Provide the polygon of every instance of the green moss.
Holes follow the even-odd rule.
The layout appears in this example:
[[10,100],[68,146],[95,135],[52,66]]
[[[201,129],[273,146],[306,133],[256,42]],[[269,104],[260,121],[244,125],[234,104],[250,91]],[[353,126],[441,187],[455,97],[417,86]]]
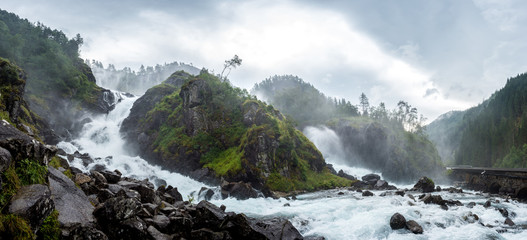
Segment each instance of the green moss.
[[219,176],[233,175],[237,173],[242,170],[241,163],[243,155],[243,151],[241,151],[236,147],[232,147],[222,152],[215,158],[210,162],[203,166],[211,169]]
[[0,238],[4,239],[23,240],[31,240],[35,238],[33,233],[28,223],[24,219],[20,217],[15,215],[10,214],[8,215],[0,215]]
[[36,162],[28,160],[29,159],[25,159],[19,162],[20,165],[16,168],[16,172],[20,180],[23,185],[40,184],[45,184],[48,171],[47,170],[46,166],[41,165]]
[[21,186],[22,185],[20,180],[17,174],[14,164],[11,164],[8,168],[2,175],[2,190],[0,193],[0,206],[2,209],[8,204],[11,199],[16,193]]
[[0,118],[5,120],[12,124],[11,120],[10,119],[9,113],[6,111],[0,111]]
[[39,239],[46,240],[56,240],[60,239],[61,235],[61,231],[60,226],[58,219],[59,214],[57,210],[54,210],[44,221],[40,228],[38,233],[37,234]]

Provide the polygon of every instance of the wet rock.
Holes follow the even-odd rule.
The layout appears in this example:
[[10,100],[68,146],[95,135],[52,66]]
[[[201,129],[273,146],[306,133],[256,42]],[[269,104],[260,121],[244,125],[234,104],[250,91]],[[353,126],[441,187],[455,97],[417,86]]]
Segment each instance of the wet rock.
[[511,219],[507,217],[504,223],[505,224],[510,226],[514,226],[515,224]]
[[101,231],[91,226],[78,226],[69,233],[69,235],[68,239],[73,240],[108,240],[108,237]]
[[108,232],[112,239],[147,239],[148,235],[147,231],[147,224],[143,220],[136,216],[135,217],[129,218],[118,223],[113,227],[113,230]]
[[370,185],[374,185],[379,179],[380,181],[380,176],[376,174],[375,174],[371,173],[373,174],[368,174],[362,177],[361,179],[366,182]]
[[212,197],[214,195],[214,191],[211,189],[204,187],[202,187],[199,192],[198,194],[199,196],[205,198],[203,199],[209,201]]
[[477,204],[474,202],[469,202],[467,205],[468,208],[472,208]]
[[446,211],[447,210],[449,209],[447,205],[440,205],[440,207],[441,209]]
[[131,189],[126,188],[122,188],[122,189],[118,191],[115,195],[117,197],[132,198],[136,198],[134,199],[140,200],[141,199],[141,195],[136,191]]
[[412,233],[417,234],[421,234],[423,233],[423,229],[418,223],[413,220],[410,220],[406,222],[406,228],[412,232]]
[[499,208],[495,209],[498,210],[502,215],[502,216],[507,218],[508,216],[509,218],[509,214],[507,210],[503,208]]
[[478,221],[479,221],[479,216],[476,214],[471,213],[473,212],[469,212],[465,214],[464,214],[462,218],[463,218],[463,220],[470,223],[474,223]]
[[48,175],[49,187],[55,203],[55,208],[59,213],[58,219],[60,224],[66,228],[72,227],[77,225],[86,226],[93,223],[95,220],[92,214],[94,208],[83,191],[76,187],[72,180],[59,171],[52,167],[48,167],[49,177]]
[[430,204],[445,205],[444,201],[440,195],[434,195],[426,194],[424,198],[422,198],[422,201],[426,204]]
[[411,190],[416,191],[420,191],[424,193],[433,192],[435,189],[435,185],[433,181],[430,178],[426,177],[421,177]]
[[404,216],[399,213],[395,213],[390,219],[390,227],[395,230],[405,228],[406,226],[406,220]]
[[159,197],[157,196],[155,191],[154,189],[144,185],[138,185],[131,188],[131,190],[137,191],[140,195],[140,199],[142,203],[151,203],[156,204],[160,202],[161,201]]
[[[47,165],[51,159],[55,154],[58,150],[55,146],[45,145],[31,137],[22,132],[4,120],[0,121],[0,147],[10,152],[12,159],[29,159],[37,162],[43,165]],[[4,151],[4,158],[8,157],[7,156]]]
[[147,229],[147,231],[151,239],[156,240],[171,240],[172,238],[172,237],[166,234],[162,233],[153,226],[149,226]]
[[222,196],[224,198],[228,197],[228,196],[237,198],[237,199],[241,200],[245,200],[250,198],[254,198],[258,197],[258,193],[252,188],[250,184],[242,182],[223,182],[221,186]]
[[488,200],[482,205],[486,208],[487,208],[491,206],[491,202],[492,201]]
[[191,239],[202,240],[215,240],[232,239],[229,234],[228,232],[215,232],[210,229],[204,228],[196,230],[195,230],[191,232],[190,237],[191,235]]
[[90,171],[91,176],[95,179],[95,183],[98,185],[102,184],[103,185],[108,183],[107,179],[101,173],[97,171],[91,170],[93,171]]
[[395,195],[404,196],[405,194],[405,192],[401,190],[397,190],[399,191],[395,191]]
[[126,198],[122,196],[118,196],[107,200],[102,206],[97,208],[93,213],[93,214],[97,219],[100,225],[104,226],[104,225],[120,221],[134,217],[141,209],[142,205],[137,199],[133,198]]
[[169,186],[165,192],[175,199],[175,201],[183,201],[183,199],[182,195],[178,192],[177,188],[175,188],[171,186]]
[[105,170],[100,172],[105,178],[107,181],[107,183],[114,184],[118,183],[120,181],[121,177],[122,174],[120,172],[116,171],[109,171]]
[[336,175],[350,180],[357,180],[354,176],[347,174],[341,169]]
[[[326,166],[333,175],[337,175],[337,173],[332,164],[327,163]],[[339,172],[340,174],[340,171]]]
[[76,173],[74,179],[76,184],[80,186],[81,185],[85,183],[89,183],[92,179],[87,175],[82,173]]
[[170,219],[164,215],[157,215],[153,217],[153,223],[157,229],[158,229],[163,232],[165,232],[170,223]]
[[282,206],[286,207],[290,207],[290,204],[288,203],[286,203]]
[[27,186],[23,186],[12,199],[8,211],[11,215],[12,214],[18,215],[27,220],[34,231],[38,230],[39,226],[43,223],[44,219],[50,215],[54,208],[54,203],[51,197],[51,193],[49,189],[46,185],[36,184]]
[[438,192],[442,191],[441,187],[440,186],[436,186],[436,187],[435,191]]
[[386,181],[382,180],[379,180],[375,183],[374,188],[377,189],[383,189],[387,187],[388,187],[388,183]]
[[362,192],[362,196],[374,196],[374,194],[370,191],[367,190]]
[[104,203],[107,200],[115,196],[115,194],[108,189],[100,189],[97,195],[97,197],[100,203]]
[[222,227],[229,232],[233,239],[282,239],[302,239],[301,235],[298,231],[288,220],[279,218],[263,219],[255,219],[249,218],[243,214],[237,214],[227,219],[227,223]]
[[213,204],[207,201],[203,200],[197,204],[196,209],[196,214],[195,218],[196,218],[195,224],[198,226],[208,228],[213,228],[220,225],[227,215],[220,208]]

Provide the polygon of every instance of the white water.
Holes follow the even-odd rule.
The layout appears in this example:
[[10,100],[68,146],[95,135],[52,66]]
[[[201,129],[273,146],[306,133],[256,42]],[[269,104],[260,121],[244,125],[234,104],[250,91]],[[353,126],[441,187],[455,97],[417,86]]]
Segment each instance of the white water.
[[[415,202],[407,196],[378,196],[384,191],[374,191],[375,197],[362,197],[360,193],[342,189],[338,190],[323,191],[301,195],[295,200],[260,198],[241,201],[231,198],[223,200],[211,200],[214,204],[227,206],[227,211],[242,212],[250,216],[279,216],[287,218],[299,229],[304,236],[315,235],[323,236],[327,239],[527,239],[527,232],[516,229],[510,229],[505,233],[498,233],[495,229],[503,229],[505,218],[493,208],[485,209],[480,204],[471,209],[465,205],[469,202],[484,203],[488,198],[471,192],[463,194],[438,193],[445,199],[461,200],[465,206],[451,208],[447,211],[441,210],[438,205],[426,205],[419,201]],[[119,136],[119,128],[121,123],[128,114],[133,103],[138,98],[124,98],[110,114],[93,117],[93,121],[85,126],[80,137],[72,142],[62,142],[57,145],[70,154],[77,150],[88,153],[95,158],[100,158],[85,168],[80,159],[73,160],[72,165],[86,171],[96,164],[104,164],[109,170],[117,169],[125,175],[141,179],[147,178],[153,181],[157,178],[162,179],[179,190],[185,198],[194,194],[204,185],[179,174],[170,172],[149,164],[138,156],[128,156],[124,149],[125,143]],[[332,163],[337,171],[341,169],[350,175],[361,176],[371,172],[367,170],[346,166],[342,160],[342,146],[336,134],[327,128],[306,128],[306,134],[322,152],[329,163]],[[396,212],[402,213],[408,220],[416,220],[424,229],[424,235],[414,235],[405,230],[390,230],[389,219]],[[527,224],[527,208],[525,204],[515,202],[505,203],[503,199],[499,199],[500,203],[492,203],[497,207],[506,208],[510,213],[514,212],[516,216],[511,219],[517,224]],[[479,216],[481,224],[494,226],[493,228],[485,227],[478,223],[468,223],[462,219],[469,211]],[[285,207],[284,203],[289,203],[290,207]],[[414,206],[410,206],[408,202],[412,202]],[[338,195],[339,191],[345,194]]]

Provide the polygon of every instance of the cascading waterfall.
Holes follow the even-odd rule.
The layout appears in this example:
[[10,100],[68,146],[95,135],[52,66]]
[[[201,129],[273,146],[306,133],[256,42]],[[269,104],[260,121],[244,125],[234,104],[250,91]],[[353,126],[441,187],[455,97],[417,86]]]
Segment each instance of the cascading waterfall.
[[[384,191],[374,191],[375,197],[363,197],[360,193],[343,189],[336,189],[299,195],[296,200],[263,198],[240,200],[229,198],[222,200],[217,198],[210,201],[217,205],[225,205],[228,211],[242,212],[249,216],[257,217],[268,216],[278,216],[288,218],[304,236],[323,236],[327,239],[508,239],[527,239],[527,232],[519,228],[509,228],[503,224],[504,218],[499,211],[492,208],[485,209],[482,205],[489,197],[474,192],[458,193],[438,192],[445,199],[453,199],[461,201],[465,206],[453,206],[446,212],[437,205],[412,200],[408,195],[402,196],[396,195],[378,196]],[[119,134],[120,124],[128,115],[133,104],[137,97],[124,97],[109,114],[93,116],[91,122],[86,124],[80,137],[70,142],[62,142],[57,145],[71,154],[76,151],[89,153],[96,161],[86,166],[76,157],[70,164],[85,171],[98,164],[105,165],[109,170],[117,169],[127,176],[143,179],[147,178],[155,183],[166,181],[167,184],[177,187],[184,197],[194,195],[197,199],[195,192],[206,185],[181,175],[164,170],[157,166],[154,166],[137,156],[129,156],[124,147],[125,143]],[[327,127],[309,127],[304,130],[307,137],[318,147],[328,162],[333,164],[337,171],[341,169],[351,175],[360,176],[372,172],[364,169],[346,166],[343,158],[344,152],[339,137]],[[405,230],[392,230],[389,225],[389,219],[396,212],[402,213],[408,220],[416,220],[424,229],[423,235],[415,235]],[[525,204],[514,201],[505,202],[501,198],[499,203],[493,203],[493,207],[503,208],[515,215],[514,220],[517,224],[527,224],[527,208]],[[480,217],[475,223],[465,220],[469,213],[476,214]],[[466,205],[470,202],[478,203],[472,209]],[[498,233],[495,228],[506,229],[506,233]],[[493,225],[492,229],[482,225]]]

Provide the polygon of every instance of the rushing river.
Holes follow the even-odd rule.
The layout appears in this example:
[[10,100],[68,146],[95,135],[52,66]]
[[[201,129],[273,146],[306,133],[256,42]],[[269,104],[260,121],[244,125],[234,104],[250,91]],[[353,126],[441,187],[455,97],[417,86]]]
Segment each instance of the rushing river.
[[[418,201],[415,201],[408,196],[388,195],[383,197],[378,195],[386,191],[371,191],[376,195],[371,197],[363,197],[361,193],[344,189],[339,189],[299,195],[296,200],[261,198],[240,201],[232,198],[222,200],[217,197],[210,201],[217,205],[226,205],[227,211],[242,212],[252,217],[280,216],[289,219],[304,236],[323,236],[327,239],[527,239],[527,231],[519,227],[509,227],[504,224],[505,218],[496,208],[505,208],[516,225],[527,226],[527,205],[514,201],[506,202],[503,198],[492,197],[476,192],[467,191],[459,193],[438,192],[445,199],[460,200],[465,206],[450,206],[448,210],[443,210],[436,204],[425,204],[417,199],[419,193],[412,193]],[[125,97],[109,114],[92,117],[92,122],[86,124],[80,137],[70,142],[62,142],[57,145],[71,155],[77,150],[82,153],[89,153],[91,157],[96,159],[94,163],[84,166],[81,159],[74,158],[71,165],[85,171],[97,164],[102,164],[111,170],[117,169],[125,175],[139,179],[147,178],[156,183],[160,179],[177,188],[186,199],[191,197],[199,199],[197,192],[204,186],[218,190],[217,186],[207,186],[182,175],[164,170],[160,167],[151,165],[139,157],[128,155],[124,147],[125,143],[119,134],[120,124],[128,115],[133,104],[137,97]],[[337,171],[341,169],[350,175],[361,176],[372,172],[365,169],[346,166],[339,160],[342,150],[338,137],[330,129],[310,127],[305,130],[306,136],[311,139]],[[389,219],[395,212],[399,212],[409,220],[414,220],[424,228],[423,235],[415,235],[406,230],[392,230],[389,225]],[[483,203],[490,199],[492,203],[491,208],[484,208]],[[479,215],[479,221],[469,217],[469,213]],[[476,206],[470,208],[466,205],[470,202],[475,202]],[[400,188],[411,188],[411,186],[396,186]]]

